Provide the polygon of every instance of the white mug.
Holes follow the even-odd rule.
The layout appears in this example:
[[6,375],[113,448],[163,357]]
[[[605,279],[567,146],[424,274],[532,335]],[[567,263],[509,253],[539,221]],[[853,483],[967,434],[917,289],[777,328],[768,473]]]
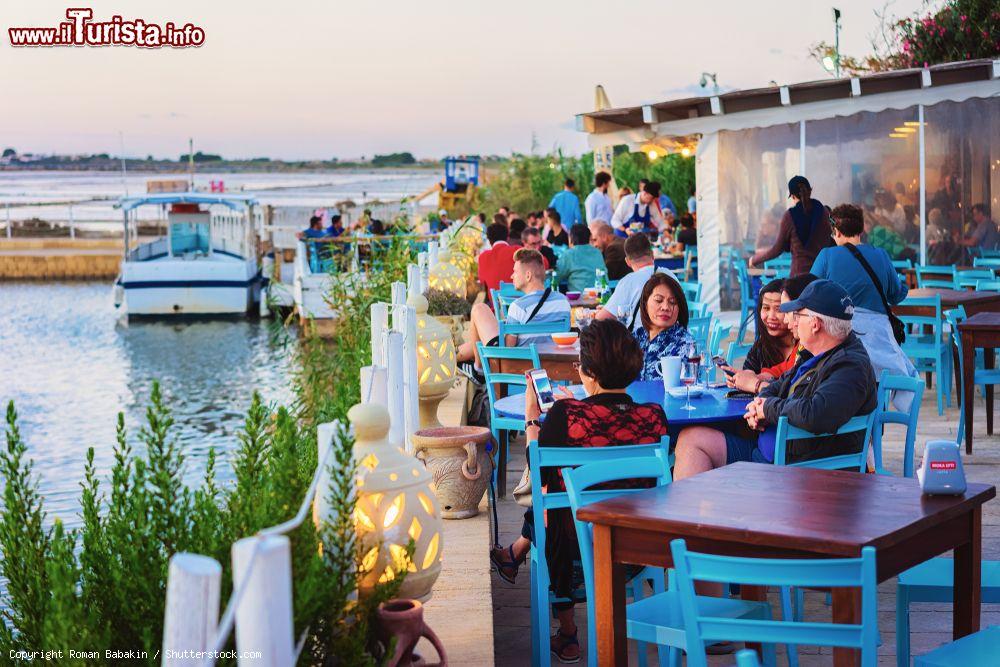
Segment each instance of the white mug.
[[665,389],[668,389],[681,386],[679,378],[681,367],[681,356],[665,356],[660,359],[660,369]]

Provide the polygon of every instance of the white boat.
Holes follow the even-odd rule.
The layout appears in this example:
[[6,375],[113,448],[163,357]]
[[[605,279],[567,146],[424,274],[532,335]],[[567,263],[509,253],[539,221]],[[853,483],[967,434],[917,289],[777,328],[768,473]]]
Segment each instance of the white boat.
[[[257,261],[257,238],[253,224],[256,199],[245,196],[187,192],[158,194],[122,198],[118,203],[124,214],[126,252],[116,286],[116,305],[122,305],[129,316],[229,315],[247,313],[259,292],[260,274]],[[136,238],[134,210],[143,205],[169,206],[167,217],[167,235],[132,247],[132,239]],[[226,214],[212,214],[208,208],[214,205],[226,207]]]

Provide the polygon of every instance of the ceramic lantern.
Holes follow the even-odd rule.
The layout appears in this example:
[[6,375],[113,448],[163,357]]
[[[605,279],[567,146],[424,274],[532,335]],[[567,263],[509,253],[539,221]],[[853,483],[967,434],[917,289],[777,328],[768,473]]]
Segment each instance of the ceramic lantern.
[[439,252],[437,264],[430,270],[428,284],[431,289],[437,289],[451,293],[461,298],[466,298],[466,279],[464,271],[452,261],[452,256],[449,250],[443,249]]
[[[432,488],[432,477],[421,462],[387,440],[391,418],[385,407],[374,403],[354,405],[347,414],[355,432],[354,454],[359,466],[357,476],[357,501],[354,520],[362,555],[362,577],[359,587],[361,596],[369,595],[376,583],[392,580],[398,571],[405,568],[407,573],[398,596],[427,601],[441,568],[442,530],[439,502]],[[406,547],[411,538],[415,544],[415,551],[410,562],[406,562]]]
[[450,329],[433,317],[427,315],[428,301],[421,295],[412,295],[407,301],[407,305],[413,307],[417,315],[417,374],[419,386],[420,428],[441,427],[437,417],[437,408],[441,400],[446,397],[455,380],[456,358],[454,342]]

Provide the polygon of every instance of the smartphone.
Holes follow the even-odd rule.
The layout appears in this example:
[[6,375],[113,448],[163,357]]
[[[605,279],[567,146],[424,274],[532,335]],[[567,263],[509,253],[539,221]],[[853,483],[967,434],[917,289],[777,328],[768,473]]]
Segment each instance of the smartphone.
[[713,357],[713,361],[717,367],[719,367],[726,375],[731,376],[735,375],[735,371],[728,367],[728,362],[721,356],[717,355]]
[[536,394],[538,401],[540,410],[545,413],[552,407],[555,401],[552,386],[545,369],[532,369],[526,374]]

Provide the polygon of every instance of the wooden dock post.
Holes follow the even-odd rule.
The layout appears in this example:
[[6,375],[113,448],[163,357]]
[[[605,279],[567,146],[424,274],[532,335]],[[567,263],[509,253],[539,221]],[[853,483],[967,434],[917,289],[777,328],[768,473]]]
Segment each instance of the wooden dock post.
[[418,266],[414,264],[409,264],[407,268],[407,274],[408,296],[413,296],[421,294],[420,290],[420,271]]
[[438,264],[439,248],[439,243],[436,241],[430,241],[428,244],[428,268],[433,269]]
[[387,384],[386,369],[378,365],[361,367],[361,394],[362,402],[367,403],[377,403],[387,407],[388,400],[387,395]]
[[237,652],[246,655],[260,654],[259,658],[239,659],[240,667],[287,667],[295,663],[292,604],[291,558],[289,538],[283,535],[257,536],[241,539],[232,545],[233,584],[238,587],[246,578],[246,587],[236,609],[235,625]]
[[407,450],[409,437],[406,431],[405,413],[404,366],[404,335],[396,331],[388,331],[386,335],[385,347],[386,353],[387,385],[387,407],[390,414],[391,424],[388,441]]
[[384,351],[382,345],[382,332],[389,328],[389,305],[384,303],[374,303],[371,307],[371,330],[372,352],[372,364],[378,366],[385,366],[385,362]]
[[420,293],[423,294],[427,292],[429,285],[429,277],[428,252],[420,252],[418,255],[418,263],[420,278]]
[[[417,318],[415,309],[411,306],[401,305],[395,305],[392,310],[393,330],[403,334],[403,363],[401,371],[404,396],[402,418],[404,426],[406,445],[405,449],[409,452],[413,451],[411,437],[414,432],[419,429],[419,382],[417,368]],[[393,419],[398,417],[393,413]]]
[[400,282],[393,282],[391,286],[391,305],[405,304],[407,297],[407,287],[406,283]]
[[218,622],[222,568],[218,561],[206,556],[189,553],[176,553],[170,558],[169,567],[163,638],[163,667],[194,667],[202,665],[202,660],[193,657],[187,658],[176,657],[184,652],[202,652],[210,650],[214,641]]

